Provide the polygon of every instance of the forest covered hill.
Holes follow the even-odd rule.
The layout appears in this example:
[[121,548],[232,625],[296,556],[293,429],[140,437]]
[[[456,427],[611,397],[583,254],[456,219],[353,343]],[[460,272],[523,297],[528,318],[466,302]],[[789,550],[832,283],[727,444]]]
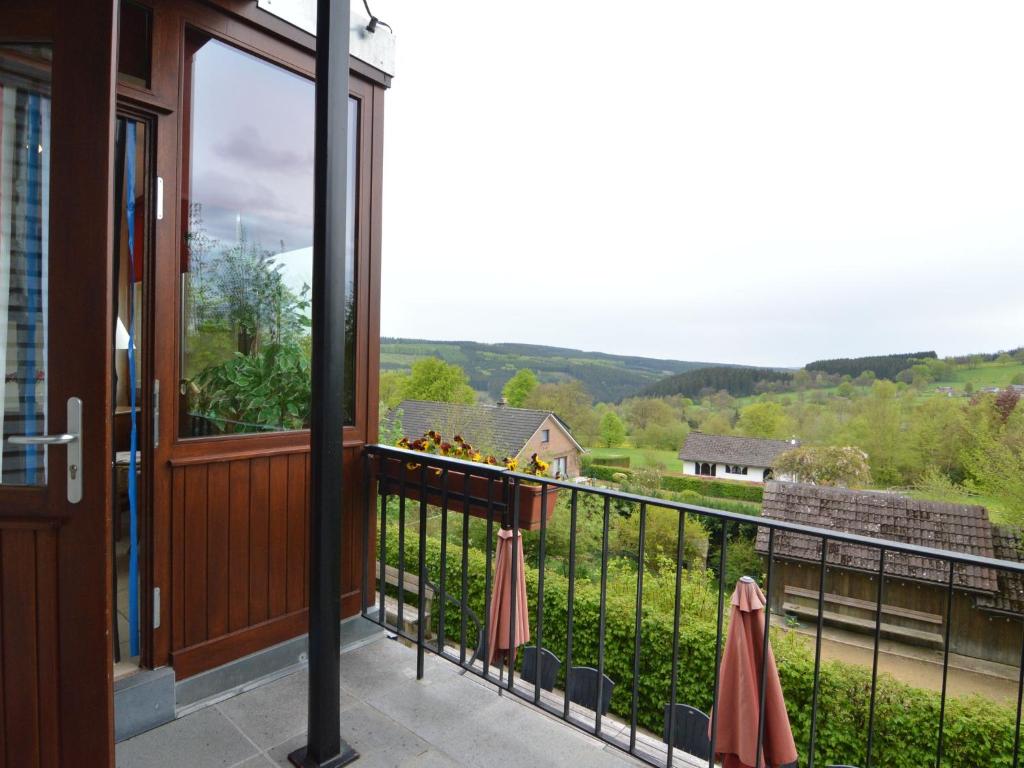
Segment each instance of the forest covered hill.
[[717,363],[626,356],[539,345],[511,343],[488,344],[469,341],[435,341],[383,337],[381,341],[381,371],[407,371],[417,359],[429,356],[437,357],[460,366],[468,376],[473,389],[495,400],[500,397],[503,386],[519,368],[528,368],[536,372],[541,382],[555,383],[571,379],[579,380],[597,402],[615,402],[637,394],[650,384],[678,373],[721,364]]

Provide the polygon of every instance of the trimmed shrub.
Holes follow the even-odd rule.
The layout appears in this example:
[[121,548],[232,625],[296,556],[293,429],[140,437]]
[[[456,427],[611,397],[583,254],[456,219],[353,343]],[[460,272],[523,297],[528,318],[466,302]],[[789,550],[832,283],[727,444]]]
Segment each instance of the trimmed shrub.
[[598,458],[598,460],[601,466],[626,468],[630,468],[631,458],[627,455],[603,455]]
[[763,487],[759,485],[695,477],[673,476],[662,477],[662,486],[664,490],[679,492],[692,489],[703,496],[761,503],[763,496]]

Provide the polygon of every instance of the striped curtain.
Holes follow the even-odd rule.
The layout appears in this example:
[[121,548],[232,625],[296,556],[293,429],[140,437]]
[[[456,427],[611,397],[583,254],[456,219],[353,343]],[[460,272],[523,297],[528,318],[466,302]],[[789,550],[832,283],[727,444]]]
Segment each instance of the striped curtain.
[[47,51],[35,46],[0,46],[0,318],[0,370],[4,374],[3,405],[0,421],[4,442],[0,466],[0,479],[7,484],[36,485],[46,483],[45,448],[10,445],[5,439],[11,434],[42,434],[46,432],[46,384],[50,107]]

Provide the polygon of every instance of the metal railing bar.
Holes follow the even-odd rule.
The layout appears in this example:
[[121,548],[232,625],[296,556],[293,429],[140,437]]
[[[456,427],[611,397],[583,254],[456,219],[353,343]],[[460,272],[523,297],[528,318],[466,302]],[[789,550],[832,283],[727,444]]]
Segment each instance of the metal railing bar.
[[469,562],[468,558],[469,546],[469,525],[470,511],[469,488],[471,475],[468,471],[464,476],[462,529],[461,590],[461,605],[462,609],[460,617],[460,662],[465,663],[466,655],[468,588],[468,576]]
[[1020,656],[1016,719],[1013,756],[1013,768],[1018,768],[1019,763],[1021,727],[1022,703],[1024,703],[1024,631],[1022,631],[1021,658]]
[[438,621],[437,644],[439,652],[445,647],[446,628],[447,578],[448,523],[448,513],[449,469],[444,467],[442,477],[441,535],[439,587],[440,604],[438,610]]
[[[419,570],[417,620],[417,680],[422,680],[424,672],[424,659],[426,612],[426,588],[429,580],[427,571],[426,556],[427,501],[426,494],[421,494],[419,521],[419,545],[418,550]],[[421,485],[426,486],[426,467],[422,467],[421,472]]]
[[640,516],[638,543],[636,602],[632,691],[630,737],[629,749],[631,753],[635,750],[638,719],[640,656],[642,639],[643,588],[645,561],[645,547],[647,508],[646,503],[641,503],[639,512]]
[[[488,477],[487,521],[485,552],[485,597],[483,643],[490,643],[490,618],[492,579],[492,558],[494,513],[493,494],[494,477]],[[483,654],[483,677],[489,677],[489,661],[490,649],[488,646]],[[506,482],[503,478],[502,483]]]
[[611,497],[605,497],[604,502],[602,537],[602,546],[599,607],[598,651],[597,684],[595,708],[596,712],[595,723],[595,733],[599,735],[601,731],[603,687],[604,674],[607,595],[608,558]]
[[576,556],[576,537],[578,506],[578,489],[573,487],[570,502],[569,555],[568,592],[567,601],[567,641],[565,669],[564,711],[564,717],[568,719],[570,706],[568,679],[573,663],[573,641],[575,586]]
[[398,571],[397,623],[399,627],[403,626],[404,620],[404,597],[405,591],[404,587],[405,575],[405,532],[406,522],[405,511],[406,499],[405,484],[403,480],[400,489],[399,503],[398,560]]
[[941,692],[940,701],[939,727],[936,760],[936,768],[940,768],[942,760],[944,732],[944,723],[946,704],[951,632],[953,609],[954,579],[955,569],[952,562],[949,567],[950,574],[947,589],[946,625],[945,630]]
[[682,574],[684,558],[685,528],[686,511],[679,510],[678,518],[674,610],[673,627],[672,656],[672,663],[670,688],[668,739],[668,747],[666,761],[667,768],[671,768],[673,761],[673,751],[675,740],[675,709],[677,694],[677,688],[679,653],[679,643],[681,612],[681,600]]
[[718,726],[718,704],[720,680],[720,668],[722,653],[722,639],[724,619],[724,606],[725,576],[727,561],[728,527],[728,521],[722,520],[722,534],[719,567],[719,581],[715,665],[715,673],[713,691],[710,742],[711,746],[708,768],[714,768],[714,758]]
[[[512,550],[510,554],[511,568],[509,589],[511,597],[510,602],[508,649],[506,661],[507,673],[507,687],[509,691],[513,691],[514,675],[514,662],[517,597],[518,557],[520,510],[520,480],[515,477],[513,493],[514,499],[512,513],[512,530],[513,534],[511,540]],[[529,606],[522,606],[522,610],[527,611]]]
[[381,493],[380,500],[381,511],[380,546],[379,575],[378,591],[379,605],[379,616],[384,617],[385,611],[386,587],[387,520],[387,496]]
[[818,603],[818,616],[816,632],[814,673],[811,715],[810,741],[808,755],[808,768],[813,768],[814,764],[817,729],[817,707],[820,683],[820,669],[824,614],[824,602],[827,560],[828,539],[823,539],[821,543],[821,554],[819,578]]
[[775,540],[775,531],[769,531],[768,554],[768,566],[765,584],[765,604],[764,629],[759,686],[759,697],[757,743],[755,754],[759,760],[764,744],[766,687],[766,676],[768,668],[768,662],[771,613],[771,594]]
[[878,576],[879,580],[877,592],[876,617],[874,640],[872,671],[866,754],[866,768],[871,768],[871,762],[874,736],[874,716],[875,712],[881,628],[882,609],[884,589],[884,564],[886,556],[886,551],[883,547],[880,551]]
[[537,620],[535,647],[535,664],[534,703],[540,703],[543,639],[544,599],[544,585],[547,525],[547,483],[541,482],[541,516],[539,542]]

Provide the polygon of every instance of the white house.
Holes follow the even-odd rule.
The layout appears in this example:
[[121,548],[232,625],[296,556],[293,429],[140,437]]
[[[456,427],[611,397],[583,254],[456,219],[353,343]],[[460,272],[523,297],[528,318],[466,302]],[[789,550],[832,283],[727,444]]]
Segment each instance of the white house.
[[686,475],[706,476],[734,480],[762,483],[773,478],[773,464],[779,455],[799,445],[797,440],[778,440],[733,436],[711,435],[696,431],[690,433],[679,453]]

